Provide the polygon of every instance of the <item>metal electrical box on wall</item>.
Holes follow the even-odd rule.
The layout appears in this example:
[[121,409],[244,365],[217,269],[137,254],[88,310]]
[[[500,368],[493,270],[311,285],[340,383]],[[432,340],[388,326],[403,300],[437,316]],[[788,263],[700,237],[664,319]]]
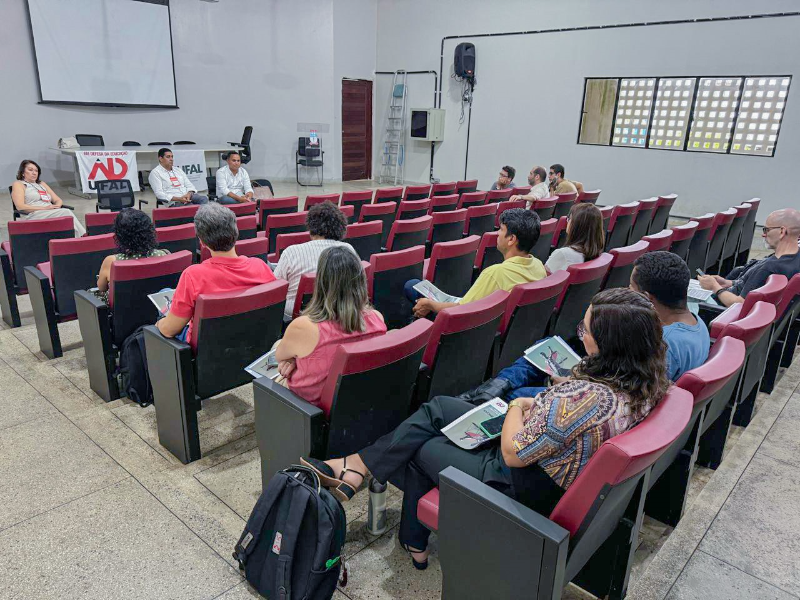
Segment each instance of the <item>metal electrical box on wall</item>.
[[412,139],[434,142],[439,141],[443,141],[444,129],[445,109],[429,108],[411,109],[411,120],[410,135]]

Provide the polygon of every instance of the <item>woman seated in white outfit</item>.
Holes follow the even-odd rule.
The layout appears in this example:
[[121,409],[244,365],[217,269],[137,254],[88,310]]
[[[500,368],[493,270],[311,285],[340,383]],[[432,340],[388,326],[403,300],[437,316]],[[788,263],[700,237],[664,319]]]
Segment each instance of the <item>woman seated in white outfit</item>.
[[585,262],[596,258],[604,251],[604,233],[602,213],[595,205],[588,203],[574,204],[567,218],[567,237],[565,246],[554,251],[550,256],[545,264],[550,273],[560,270],[566,270],[568,266]]
[[15,181],[12,186],[11,194],[14,205],[21,214],[21,218],[25,220],[64,217],[72,217],[76,236],[81,237],[87,232],[71,210],[62,207],[63,201],[45,182],[40,181],[40,174],[41,170],[38,164],[32,160],[22,160]]

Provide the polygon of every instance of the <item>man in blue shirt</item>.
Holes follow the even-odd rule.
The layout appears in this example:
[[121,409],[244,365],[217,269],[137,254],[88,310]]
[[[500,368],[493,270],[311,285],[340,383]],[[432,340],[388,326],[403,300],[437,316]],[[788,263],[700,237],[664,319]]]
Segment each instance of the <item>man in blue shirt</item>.
[[672,381],[676,381],[682,374],[703,364],[708,357],[710,345],[709,333],[705,323],[694,315],[687,307],[687,292],[691,276],[687,265],[681,258],[671,252],[659,251],[644,254],[635,261],[630,281],[630,288],[646,295],[653,304],[663,326],[663,338],[667,346],[667,374]]

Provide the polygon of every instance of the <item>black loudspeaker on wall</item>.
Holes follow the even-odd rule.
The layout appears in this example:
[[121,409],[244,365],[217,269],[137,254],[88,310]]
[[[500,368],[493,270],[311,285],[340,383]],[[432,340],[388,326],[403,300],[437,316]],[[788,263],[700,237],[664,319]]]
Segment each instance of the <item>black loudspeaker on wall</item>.
[[475,46],[471,43],[461,43],[456,46],[454,56],[454,72],[456,77],[471,78],[475,76]]

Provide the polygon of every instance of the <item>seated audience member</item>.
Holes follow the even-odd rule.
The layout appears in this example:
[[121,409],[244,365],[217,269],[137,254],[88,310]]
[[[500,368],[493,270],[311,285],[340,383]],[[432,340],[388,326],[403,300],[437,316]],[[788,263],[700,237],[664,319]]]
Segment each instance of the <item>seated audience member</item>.
[[216,171],[216,186],[217,202],[224,205],[248,202],[253,200],[254,194],[249,175],[243,166],[241,166],[241,155],[237,150],[228,152],[226,161],[227,165],[222,167]]
[[604,251],[604,231],[602,214],[598,208],[591,204],[573,204],[567,219],[567,237],[565,246],[554,250],[544,265],[552,273],[559,270],[566,270],[568,266],[595,259]]
[[464,450],[451,443],[440,430],[476,406],[462,398],[438,396],[426,403],[393,431],[356,454],[326,461],[302,459],[320,474],[322,483],[341,499],[351,499],[368,472],[381,483],[404,472],[404,495],[399,536],[400,544],[411,553],[415,568],[424,569],[427,565],[429,532],[416,518],[418,500],[437,484],[440,471],[451,465],[512,497],[516,497],[510,469],[525,468],[524,477],[536,494],[532,508],[541,514],[547,515],[604,441],[631,428],[648,415],[667,391],[669,384],[665,371],[665,346],[662,340],[662,329],[652,304],[642,295],[628,289],[616,288],[596,294],[585,314],[583,342],[588,356],[573,368],[571,378],[532,397],[519,396],[510,401],[499,444],[490,443],[471,450]]
[[513,180],[516,172],[514,168],[509,166],[503,166],[500,171],[498,180],[492,184],[490,190],[501,190],[515,186]]
[[276,358],[279,362],[279,371],[283,379],[278,382],[312,404],[318,404],[331,366],[336,348],[343,343],[363,340],[385,334],[387,330],[381,313],[371,307],[368,298],[366,274],[360,260],[354,252],[338,246],[325,249],[320,255],[312,299],[302,315],[290,323],[282,339],[277,344]]
[[549,190],[547,182],[547,174],[543,167],[539,166],[535,166],[531,170],[528,176],[528,183],[532,186],[530,192],[524,195],[515,194],[508,199],[513,201],[524,200],[527,202],[526,208],[530,209],[533,201],[541,199],[549,196]]
[[710,339],[707,327],[703,321],[695,316],[687,307],[687,291],[691,277],[688,266],[680,257],[668,251],[658,251],[644,254],[635,261],[630,281],[630,287],[635,291],[643,293],[653,304],[663,327],[663,337],[667,347],[667,374],[670,380],[675,381],[685,372],[702,365],[708,357],[710,345]]
[[564,178],[565,172],[563,165],[559,164],[555,164],[550,167],[549,175],[550,187],[550,196],[555,196],[562,194],[577,192],[579,194],[583,192],[583,185],[579,182],[571,181]]
[[158,152],[159,165],[150,172],[148,179],[150,185],[157,199],[169,203],[170,207],[185,205],[190,203],[202,205],[208,203],[208,197],[198,194],[194,186],[181,168],[173,169],[174,157],[172,151],[167,148],[161,148]]
[[788,208],[773,212],[768,216],[762,232],[765,247],[774,250],[774,255],[755,263],[734,281],[715,275],[698,276],[699,283],[705,289],[714,291],[714,296],[721,305],[728,306],[738,302],[742,302],[749,292],[764,285],[771,274],[783,274],[789,279],[800,271],[800,255],[797,240],[800,233],[800,211]]
[[114,222],[114,239],[117,246],[117,252],[106,257],[101,266],[97,281],[97,287],[100,292],[107,292],[109,287],[109,279],[112,265],[115,261],[136,259],[167,255],[170,251],[157,248],[157,243],[154,225],[148,215],[141,211],[131,208],[118,212]]
[[292,319],[292,314],[300,279],[303,274],[316,271],[321,253],[326,249],[332,247],[343,247],[357,255],[351,245],[341,241],[346,235],[347,219],[340,209],[330,202],[313,205],[309,210],[305,221],[312,241],[287,247],[282,253],[275,269],[275,276],[288,281],[289,285],[283,319],[287,322]]
[[174,293],[171,306],[167,316],[156,323],[160,332],[166,337],[175,337],[189,343],[192,335],[192,319],[197,298],[201,294],[228,292],[275,281],[275,277],[269,267],[263,260],[253,257],[237,256],[234,245],[239,236],[234,213],[218,203],[210,203],[200,207],[195,216],[194,223],[198,238],[211,251],[211,258],[199,264],[191,265],[182,273]]
[[11,187],[11,195],[14,206],[20,213],[23,220],[64,217],[72,217],[76,236],[81,237],[86,234],[86,230],[70,209],[62,208],[63,200],[52,190],[48,184],[40,180],[41,169],[37,163],[32,160],[23,160],[20,164],[16,177]]
[[413,311],[415,316],[423,317],[432,312],[438,312],[450,307],[479,300],[499,289],[509,291],[516,285],[540,280],[546,276],[546,272],[540,260],[529,254],[539,237],[540,225],[539,217],[535,212],[520,208],[505,210],[500,216],[500,228],[496,246],[504,258],[503,262],[484,269],[463,298],[457,303],[437,302],[423,297],[412,287],[420,281],[416,279],[408,281],[405,286],[406,297],[412,302],[416,301]]

